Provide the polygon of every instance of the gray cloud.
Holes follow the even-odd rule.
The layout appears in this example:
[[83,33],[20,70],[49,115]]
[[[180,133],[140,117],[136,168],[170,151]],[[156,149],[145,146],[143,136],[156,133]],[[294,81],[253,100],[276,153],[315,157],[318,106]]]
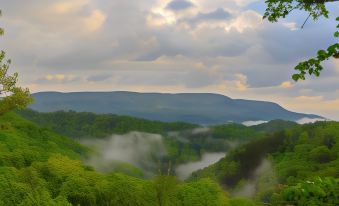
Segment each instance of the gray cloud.
[[[260,20],[260,16],[247,8],[238,7],[234,1],[201,1],[191,10],[176,12],[168,11],[170,3],[158,0],[140,1],[79,0],[69,1],[37,0],[28,1],[14,0],[2,2],[3,15],[0,19],[1,23],[6,30],[6,35],[0,38],[1,46],[13,61],[11,71],[19,72],[22,83],[29,86],[33,84],[32,90],[72,90],[83,89],[104,90],[117,88],[121,90],[138,88],[149,89],[153,91],[163,91],[164,87],[180,87],[182,92],[208,87],[212,88],[203,92],[220,92],[230,95],[245,95],[241,97],[261,98],[265,95],[270,98],[273,94],[293,98],[300,95],[321,96],[326,100],[339,99],[338,93],[332,92],[339,89],[338,79],[339,73],[338,64],[328,63],[320,78],[299,83],[290,88],[278,88],[282,82],[289,81],[295,65],[301,60],[314,56],[318,49],[324,48],[335,40],[332,36],[336,25],[333,18],[314,23],[310,21],[303,30],[291,30],[288,26],[299,25],[305,16],[300,15],[272,24]],[[235,80],[234,76],[239,73],[245,75],[252,93],[237,93],[231,85],[221,86],[224,90],[216,90],[217,86],[225,81],[231,82]],[[46,80],[47,74],[71,74],[79,78],[66,81],[67,87],[62,85],[62,80]],[[106,18],[99,24],[86,22],[96,10]],[[56,3],[74,4],[69,11],[53,12]],[[332,14],[339,13],[338,7],[329,6]],[[202,63],[207,67],[202,70],[196,68],[196,63]],[[172,9],[186,8],[184,4],[177,4]],[[95,31],[88,29],[90,25],[99,26]],[[157,24],[150,24],[150,17],[154,17]],[[219,69],[212,71],[212,66]],[[164,13],[157,13],[159,9]],[[89,88],[88,81],[92,82]]]
[[170,2],[169,2],[166,7],[166,9],[172,10],[175,11],[185,10],[189,8],[194,7],[194,4],[192,2],[185,0],[174,0]]
[[207,21],[225,21],[230,19],[231,18],[231,14],[223,9],[224,8],[219,8],[211,12],[205,12],[207,13],[199,12],[195,17],[185,20],[188,22],[193,25],[194,25],[200,22]]
[[109,79],[112,78],[112,75],[106,74],[100,74],[98,75],[93,75],[88,77],[87,80],[88,81],[93,82],[104,81]]

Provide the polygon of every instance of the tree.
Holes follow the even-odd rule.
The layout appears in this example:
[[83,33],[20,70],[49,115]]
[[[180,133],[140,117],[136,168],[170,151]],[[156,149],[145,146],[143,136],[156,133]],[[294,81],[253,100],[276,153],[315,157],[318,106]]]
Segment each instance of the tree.
[[[315,20],[321,17],[329,18],[329,13],[326,7],[326,3],[334,2],[338,2],[339,0],[266,0],[267,7],[263,18],[271,22],[277,22],[279,18],[284,18],[292,12],[292,11],[297,10],[305,11],[309,14],[304,23],[301,27],[303,28],[305,24],[311,16]],[[322,62],[331,58],[339,58],[339,43],[334,43],[336,44],[331,45],[325,50],[319,50],[316,57],[310,59],[299,63],[294,69],[298,72],[292,76],[292,79],[296,81],[301,80],[305,80],[305,76],[306,74],[318,76],[323,69]],[[338,29],[334,34],[334,38],[339,38],[339,24],[335,27]],[[339,22],[339,16],[335,19]]]
[[[11,65],[11,60],[6,60],[5,52],[1,50],[0,55],[0,115],[4,114],[5,113],[14,109],[18,109],[26,107],[26,106],[32,102],[32,99],[28,88],[22,88],[18,86],[17,87],[18,75],[19,74],[15,73],[11,76],[8,72],[10,63]],[[4,34],[4,30],[0,27],[0,36]],[[1,9],[0,11],[0,16],[1,14]]]

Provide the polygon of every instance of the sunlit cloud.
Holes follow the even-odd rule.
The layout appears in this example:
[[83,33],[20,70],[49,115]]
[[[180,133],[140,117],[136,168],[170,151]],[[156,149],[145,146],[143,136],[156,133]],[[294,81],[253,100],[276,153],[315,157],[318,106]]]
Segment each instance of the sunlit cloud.
[[236,88],[240,91],[246,91],[248,88],[249,87],[247,83],[247,76],[243,74],[237,74],[235,75],[237,79],[235,82]]
[[82,7],[88,4],[90,0],[74,0],[70,1],[64,1],[56,3],[53,5],[52,6],[53,10],[57,13],[62,14],[79,11]]
[[102,11],[98,10],[94,10],[89,17],[85,18],[85,20],[84,20],[86,28],[90,31],[96,31],[101,28],[104,23],[106,19],[106,17],[104,13]]
[[289,88],[293,87],[293,83],[292,85],[291,81],[284,81],[286,82],[282,82],[280,86],[282,88]]

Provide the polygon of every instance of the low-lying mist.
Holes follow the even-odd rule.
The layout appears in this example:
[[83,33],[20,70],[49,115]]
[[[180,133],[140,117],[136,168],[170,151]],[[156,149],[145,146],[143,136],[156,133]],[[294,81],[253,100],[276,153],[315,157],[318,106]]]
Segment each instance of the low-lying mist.
[[112,171],[117,168],[118,163],[128,163],[133,166],[143,169],[145,173],[149,173],[148,175],[157,170],[157,162],[159,162],[162,157],[166,155],[166,151],[162,136],[161,135],[144,133],[140,132],[132,132],[127,134],[121,135],[113,135],[110,137],[103,139],[89,139],[82,141],[82,143],[94,149],[95,153],[88,159],[87,158],[86,163],[92,166],[99,171],[104,172],[108,172]]
[[261,162],[252,173],[252,177],[248,180],[242,185],[236,189],[235,190],[232,195],[235,196],[249,197],[253,197],[254,195],[258,190],[258,184],[261,179],[262,178],[266,176],[272,176],[269,178],[271,182],[275,180],[275,176],[273,171],[272,164],[268,159],[264,158]]
[[176,171],[176,175],[177,175],[179,179],[184,180],[188,178],[192,173],[193,172],[197,170],[202,169],[210,165],[215,163],[225,156],[227,154],[223,153],[206,153],[202,155],[202,159],[199,161],[195,162],[191,162],[184,164],[178,166],[175,171]]

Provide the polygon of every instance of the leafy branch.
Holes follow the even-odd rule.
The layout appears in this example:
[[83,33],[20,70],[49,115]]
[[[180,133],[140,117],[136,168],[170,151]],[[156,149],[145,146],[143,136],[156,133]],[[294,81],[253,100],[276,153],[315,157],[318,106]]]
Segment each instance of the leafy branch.
[[[314,21],[323,16],[323,17],[328,18],[329,11],[326,8],[325,3],[334,2],[338,2],[339,0],[266,0],[267,8],[264,14],[263,18],[271,22],[277,22],[279,18],[284,18],[294,10],[300,10],[308,12],[309,14],[307,18],[303,24],[301,28],[303,28],[306,23],[311,16]],[[294,69],[298,72],[292,75],[292,79],[295,81],[301,80],[305,80],[305,74],[314,75],[318,77],[323,69],[322,62],[331,58],[339,58],[339,43],[335,43],[327,48],[326,50],[319,50],[316,57],[299,63]],[[339,23],[337,26],[338,30],[334,34],[334,38],[339,38]],[[339,22],[339,16],[335,19]]]

